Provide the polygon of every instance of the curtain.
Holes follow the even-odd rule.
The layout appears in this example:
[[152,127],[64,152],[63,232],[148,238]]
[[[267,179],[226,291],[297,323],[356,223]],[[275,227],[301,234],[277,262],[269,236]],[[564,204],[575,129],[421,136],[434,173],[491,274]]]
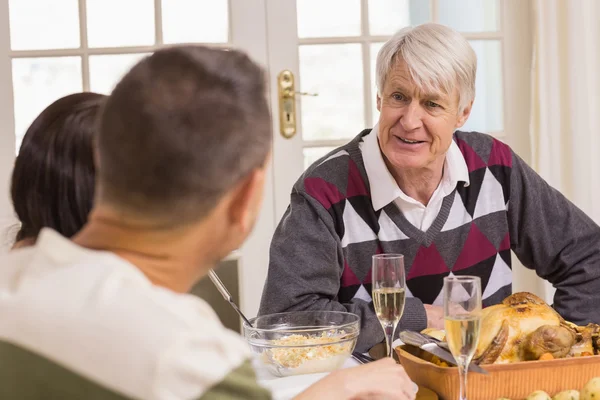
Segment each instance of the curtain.
[[[532,72],[530,136],[532,167],[554,187],[560,191],[598,223],[600,223],[600,7],[599,0],[535,0],[533,4],[534,48]],[[544,286],[546,300],[552,300],[553,288],[548,284]]]

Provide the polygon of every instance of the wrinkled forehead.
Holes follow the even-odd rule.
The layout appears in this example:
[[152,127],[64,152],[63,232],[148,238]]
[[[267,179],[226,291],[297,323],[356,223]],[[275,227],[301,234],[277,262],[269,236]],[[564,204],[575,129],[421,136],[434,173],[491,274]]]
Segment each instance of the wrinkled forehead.
[[405,61],[402,56],[396,55],[392,68],[387,76],[385,85],[400,86],[405,88],[406,90],[411,89],[423,97],[446,98],[453,98],[458,100],[458,89],[455,75],[451,72],[446,72],[441,70],[434,65],[430,65],[422,60],[416,59]]

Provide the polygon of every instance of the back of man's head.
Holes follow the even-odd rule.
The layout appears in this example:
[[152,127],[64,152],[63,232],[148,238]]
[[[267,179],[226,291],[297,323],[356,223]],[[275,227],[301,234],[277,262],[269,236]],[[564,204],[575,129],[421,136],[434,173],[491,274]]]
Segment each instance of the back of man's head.
[[139,62],[118,84],[108,99],[100,121],[100,130],[97,142],[98,164],[98,201],[136,218],[147,218],[167,226],[175,226],[199,220],[209,213],[225,194],[254,170],[263,166],[269,153],[272,139],[270,115],[266,98],[265,78],[262,69],[241,52],[212,49],[199,46],[181,46],[160,50]]

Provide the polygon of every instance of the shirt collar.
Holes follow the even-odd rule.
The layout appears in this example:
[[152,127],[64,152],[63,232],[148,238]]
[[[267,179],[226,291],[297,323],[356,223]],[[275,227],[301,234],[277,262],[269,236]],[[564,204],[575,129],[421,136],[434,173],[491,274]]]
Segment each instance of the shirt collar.
[[[366,135],[360,147],[367,175],[369,181],[372,203],[376,212],[399,197],[409,197],[401,191],[392,175],[385,164],[378,142],[378,123],[367,136]],[[444,184],[453,187],[460,181],[465,182],[465,187],[470,184],[468,168],[465,159],[457,144],[453,139],[446,155],[444,169],[444,174],[442,180]]]

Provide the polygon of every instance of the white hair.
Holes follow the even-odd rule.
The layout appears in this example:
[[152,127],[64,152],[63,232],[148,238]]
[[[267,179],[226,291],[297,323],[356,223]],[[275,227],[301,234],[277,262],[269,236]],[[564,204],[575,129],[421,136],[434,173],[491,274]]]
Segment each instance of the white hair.
[[378,93],[381,97],[388,74],[399,60],[404,60],[413,80],[419,89],[431,93],[442,93],[451,94],[456,84],[458,86],[459,98],[459,111],[463,110],[475,97],[475,84],[477,64],[476,54],[466,39],[456,31],[446,26],[433,23],[428,23],[413,27],[409,27],[402,29],[392,36],[383,46],[378,53],[376,63],[376,78]]

